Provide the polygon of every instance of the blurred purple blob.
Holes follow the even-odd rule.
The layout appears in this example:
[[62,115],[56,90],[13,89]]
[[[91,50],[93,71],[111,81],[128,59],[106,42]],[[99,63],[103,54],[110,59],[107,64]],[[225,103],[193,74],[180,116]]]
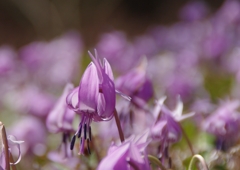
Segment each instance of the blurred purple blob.
[[35,80],[41,83],[50,87],[62,87],[68,82],[72,81],[72,80],[78,71],[79,67],[79,60],[82,54],[83,46],[80,35],[76,32],[69,32],[64,35],[49,42],[34,42],[24,47],[20,51],[20,57]]
[[138,107],[143,108],[146,103],[149,100],[153,97],[153,86],[151,81],[148,77],[146,73],[147,62],[145,57],[138,67],[132,69],[127,73],[125,75],[121,76],[115,81],[116,89],[128,96],[131,97],[131,102]]
[[206,4],[202,1],[191,1],[182,8],[179,15],[180,15],[180,18],[186,21],[191,21],[189,22],[193,21],[200,20],[204,18],[205,18],[208,13],[208,10]]
[[218,22],[222,22],[228,24],[234,24],[239,23],[240,19],[240,2],[237,0],[228,0],[224,2],[221,8],[217,11],[216,15],[216,19],[220,21]]
[[61,132],[66,133],[73,132],[73,129],[72,124],[75,114],[75,112],[68,108],[67,104],[66,103],[66,98],[67,96],[74,87],[72,84],[67,84],[65,87],[63,92],[61,96],[53,108],[49,113],[46,120],[46,124],[48,129],[51,133],[56,133]]
[[240,103],[237,99],[232,101],[228,101],[222,102],[218,109],[214,112],[204,121],[202,125],[203,129],[209,133],[214,135],[216,138],[216,144],[218,149],[225,150],[227,149],[238,140],[240,136],[238,132],[238,131],[240,127],[240,114],[237,110],[239,107]]
[[[17,89],[17,91],[12,93],[9,105],[13,108],[19,112],[25,113],[32,114],[39,117],[45,117],[49,112],[53,106],[55,101],[55,98],[50,94],[45,92],[37,87],[37,86],[28,84],[30,85],[25,87],[22,89]],[[11,104],[14,103],[14,105]]]
[[46,141],[46,130],[44,124],[38,119],[31,116],[30,116],[19,119],[17,122],[16,121],[13,125],[9,130],[12,135],[16,136],[17,139],[20,139],[24,141],[24,142],[21,146],[21,150],[23,155],[28,154],[32,155],[33,154],[38,156],[42,156],[46,151],[46,145],[45,147]]
[[99,55],[104,57],[108,59],[114,69],[119,72],[122,73],[127,71],[133,67],[138,58],[136,58],[135,51],[132,44],[128,41],[124,33],[116,31],[113,32],[104,34],[103,34],[100,40],[97,45],[97,49],[99,53]]
[[9,72],[13,71],[16,66],[15,67],[16,54],[15,52],[11,47],[7,46],[1,46],[0,49],[0,74],[1,76],[5,76],[8,75]]

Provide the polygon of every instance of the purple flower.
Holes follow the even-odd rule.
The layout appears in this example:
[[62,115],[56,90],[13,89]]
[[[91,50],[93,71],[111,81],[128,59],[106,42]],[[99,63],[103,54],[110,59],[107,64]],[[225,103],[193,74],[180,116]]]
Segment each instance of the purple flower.
[[72,84],[67,84],[64,89],[63,93],[60,98],[57,102],[54,107],[50,112],[46,120],[46,124],[49,131],[53,133],[63,132],[66,133],[70,132],[73,130],[72,127],[73,117],[74,119],[75,113],[70,109],[69,109],[66,103],[66,98],[70,91],[74,88]]
[[185,119],[194,115],[194,113],[190,113],[182,115],[183,105],[182,101],[181,100],[179,96],[177,104],[176,109],[172,111],[167,108],[163,103],[166,98],[165,96],[157,101],[157,104],[153,113],[154,118],[155,116],[156,121],[152,128],[151,129],[151,134],[153,139],[160,142],[159,152],[160,156],[168,151],[166,150],[170,144],[178,142],[181,138],[182,134],[182,131],[179,122]]
[[133,104],[140,108],[144,106],[147,101],[152,97],[153,97],[153,88],[152,83],[149,79],[146,74],[146,69],[147,63],[146,58],[144,58],[139,66],[131,70],[126,74],[120,77],[116,80],[116,88],[124,94],[129,96],[133,100],[131,100]]
[[[90,154],[89,143],[91,140],[91,127],[90,125],[92,121],[106,121],[112,119],[115,108],[116,97],[115,90],[114,80],[112,70],[110,65],[106,59],[104,58],[102,63],[97,56],[97,53],[95,49],[95,53],[96,59],[89,51],[89,54],[93,61],[89,64],[82,77],[79,87],[75,88],[67,97],[67,103],[71,109],[81,116],[81,121],[78,129],[72,140],[71,150],[72,149],[75,141],[76,136],[81,137],[81,141],[80,152],[82,154],[84,150],[84,143],[86,139],[87,141],[88,151]],[[84,133],[82,138],[82,128]]]
[[55,133],[62,132],[62,140],[61,149],[63,150],[64,156],[64,157],[68,157],[68,139],[70,139],[71,132],[73,132],[74,131],[72,125],[73,120],[75,115],[75,113],[73,110],[69,109],[66,103],[66,98],[69,92],[74,88],[72,84],[67,84],[65,87],[62,95],[58,101],[55,106],[51,111],[48,116],[46,122],[47,127],[50,132]]
[[237,99],[233,101],[227,101],[221,104],[221,106],[214,112],[203,122],[203,129],[209,133],[214,135],[215,137],[216,135],[217,148],[220,149],[224,150],[226,149],[239,139],[240,135],[239,136],[238,131],[240,127],[240,115],[238,111],[237,110],[239,107],[240,103]]
[[146,132],[142,135],[136,136],[131,137],[119,146],[114,145],[114,144],[109,148],[107,156],[101,161],[97,169],[100,170],[131,170],[135,169],[142,170],[150,170],[150,168],[148,160],[146,154],[145,149],[149,142],[147,142],[148,132]]

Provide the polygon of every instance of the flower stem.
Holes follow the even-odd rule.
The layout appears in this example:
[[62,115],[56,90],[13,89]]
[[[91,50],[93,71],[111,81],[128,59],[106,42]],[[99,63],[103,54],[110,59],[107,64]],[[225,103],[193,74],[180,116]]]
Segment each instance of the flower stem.
[[10,166],[9,155],[9,150],[7,138],[6,131],[4,126],[2,122],[0,122],[1,134],[2,141],[4,146],[5,158],[6,170],[10,170]]
[[159,159],[151,155],[148,155],[148,158],[150,162],[156,165],[162,169],[160,170],[167,170],[162,164],[159,160]]
[[114,111],[114,115],[115,119],[119,134],[120,139],[122,143],[123,143],[125,139],[124,140],[124,135],[122,130],[120,122],[117,111],[116,112],[116,108]]
[[196,154],[196,155],[193,156],[191,160],[189,165],[188,170],[191,170],[193,166],[193,164],[197,158],[199,161],[200,161],[203,166],[203,170],[209,170],[207,165],[204,159],[201,155]]
[[189,139],[185,131],[182,127],[181,125],[180,125],[182,132],[182,133],[186,140],[192,155],[193,157],[194,155],[194,153],[193,148]]

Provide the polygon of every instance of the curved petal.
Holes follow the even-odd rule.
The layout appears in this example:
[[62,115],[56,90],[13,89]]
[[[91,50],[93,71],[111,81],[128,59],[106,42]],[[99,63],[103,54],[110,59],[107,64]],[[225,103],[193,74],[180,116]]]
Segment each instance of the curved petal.
[[81,107],[81,110],[91,110],[91,109],[95,110],[97,109],[97,105],[99,90],[99,80],[98,76],[97,69],[93,62],[91,62],[88,66],[83,75],[79,86],[78,99],[79,103],[79,107]]
[[68,107],[69,108],[76,112],[79,110],[78,105],[78,95],[79,87],[74,88],[69,94],[68,94],[66,98],[66,102]]
[[112,80],[105,74],[103,76],[103,82],[101,88],[102,86],[102,93],[104,97],[106,103],[104,111],[104,117],[111,117],[113,114],[115,108],[116,100],[115,86]]
[[183,102],[181,100],[180,94],[177,99],[177,105],[174,111],[172,111],[172,116],[177,118],[180,117],[181,117],[183,109]]
[[13,146],[17,146],[19,153],[18,154],[18,158],[16,162],[12,163],[11,164],[11,165],[15,165],[20,162],[21,158],[21,153],[20,144],[24,142],[25,141],[17,141],[15,137],[11,135],[8,135],[8,141],[9,147]]
[[111,66],[110,65],[106,58],[103,59],[104,64],[104,68],[105,72],[109,77],[113,82],[114,80],[114,78]]

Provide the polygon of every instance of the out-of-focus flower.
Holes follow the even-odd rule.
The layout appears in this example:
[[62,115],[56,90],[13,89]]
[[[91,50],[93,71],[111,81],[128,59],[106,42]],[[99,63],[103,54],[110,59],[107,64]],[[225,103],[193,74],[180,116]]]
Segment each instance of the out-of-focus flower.
[[207,16],[208,10],[206,4],[203,3],[203,1],[190,1],[190,3],[189,3],[182,8],[180,12],[180,18],[185,20],[188,21],[194,21],[202,19]]
[[116,81],[116,89],[122,92],[122,93],[131,97],[131,102],[138,107],[143,108],[145,104],[149,99],[153,97],[153,88],[151,80],[147,77],[146,72],[147,63],[146,58],[144,58],[138,67],[135,68],[131,70],[126,74],[122,76],[119,77]]
[[73,131],[72,123],[75,115],[74,111],[73,111],[70,109],[68,107],[66,103],[66,98],[67,96],[74,87],[72,84],[67,84],[64,89],[63,93],[53,108],[48,115],[47,120],[46,118],[46,123],[48,130],[52,133],[64,132],[65,133]]
[[164,150],[171,144],[179,141],[182,135],[182,131],[179,122],[194,115],[194,113],[190,113],[182,115],[183,105],[182,101],[181,100],[179,96],[178,100],[177,105],[174,111],[169,110],[163,103],[166,98],[165,97],[158,100],[155,108],[153,112],[153,116],[154,116],[156,120],[154,125],[152,126],[151,131],[151,135],[153,139],[160,142],[159,154],[161,155],[164,153],[169,152]]
[[81,56],[83,46],[79,34],[75,32],[69,32],[64,35],[49,42],[35,42],[28,45],[24,47],[20,50],[20,57],[28,70],[33,75],[34,75],[33,79],[41,84],[45,85],[49,88],[54,87],[53,91],[58,87],[62,88],[66,83],[72,81],[74,75],[76,76],[77,71],[79,67],[79,60]]
[[12,48],[8,46],[3,46],[1,47],[0,48],[0,75],[2,76],[7,75],[8,72],[13,71],[13,70],[15,66],[15,60],[16,54]]
[[119,146],[114,145],[114,144],[109,148],[107,156],[101,161],[97,169],[100,170],[131,170],[135,169],[142,170],[150,170],[150,168],[145,149],[147,147],[148,143],[147,138],[149,133],[145,132],[144,134],[136,136],[132,136]]
[[[7,135],[3,124],[0,121],[0,169],[3,170],[4,170],[11,165],[15,165],[20,162],[21,158],[21,155],[20,144],[24,142],[25,141],[18,141],[14,136],[10,135],[6,136]],[[10,156],[12,156],[11,149],[16,146],[18,150],[18,158],[16,162],[10,162]],[[9,148],[6,148],[7,147]]]
[[[90,140],[91,142],[91,127],[90,125],[92,121],[106,121],[112,119],[115,108],[116,97],[115,90],[114,79],[111,67],[107,60],[104,57],[103,64],[99,59],[95,50],[95,58],[90,52],[89,54],[93,61],[89,64],[82,77],[79,87],[75,88],[67,97],[67,103],[71,109],[81,116],[81,121],[78,129],[72,140],[71,150],[72,149],[75,141],[76,136],[81,137],[81,142],[80,151],[81,155],[84,151],[84,146],[85,140],[87,140],[88,152],[90,152],[89,145]],[[84,132],[84,134],[82,138],[82,128]]]
[[[53,96],[50,94],[45,92],[35,85],[29,85],[21,89],[16,89],[16,91],[12,91],[7,94],[7,102],[10,107],[16,110],[18,110],[18,112],[26,113],[38,116],[39,117],[45,117],[49,112],[53,106],[54,102],[55,101]],[[14,104],[14,105],[12,104],[13,102]]]
[[25,142],[23,146],[22,144],[21,150],[23,155],[28,154],[32,154],[40,156],[44,154],[46,150],[46,145],[45,147],[46,141],[46,132],[44,124],[38,119],[30,116],[23,118],[18,121],[9,129],[10,133],[17,137],[17,139],[23,139]]
[[226,149],[232,145],[240,136],[238,133],[238,131],[240,127],[240,114],[237,110],[239,107],[240,103],[237,99],[232,101],[228,101],[221,103],[221,106],[214,112],[204,121],[202,125],[203,129],[209,133],[214,135],[216,137],[217,147],[219,149],[225,150]]
[[114,69],[119,72],[125,72],[132,68],[138,59],[140,57],[136,55],[135,50],[132,44],[127,40],[126,35],[122,32],[115,31],[110,33],[109,33],[102,35],[102,36],[97,46],[97,49],[100,55],[106,57],[107,59],[112,65]]
[[[67,84],[64,89],[63,93],[60,98],[55,105],[55,106],[51,111],[48,116],[46,120],[46,124],[48,129],[51,133],[56,133],[61,132],[63,137],[62,140],[61,148],[63,151],[64,157],[61,158],[68,157],[68,149],[70,146],[68,148],[68,142],[67,142],[70,137],[71,133],[74,131],[72,125],[73,120],[75,115],[75,113],[73,110],[69,109],[66,103],[66,98],[70,91],[73,90],[74,86],[71,84]],[[51,157],[57,156],[60,154],[53,154],[52,152]]]

